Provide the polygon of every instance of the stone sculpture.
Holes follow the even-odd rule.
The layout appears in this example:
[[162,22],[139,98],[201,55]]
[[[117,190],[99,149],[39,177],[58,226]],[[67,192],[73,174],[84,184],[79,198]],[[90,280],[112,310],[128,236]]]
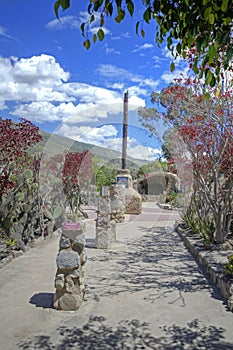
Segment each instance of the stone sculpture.
[[54,308],[58,310],[70,311],[79,309],[82,303],[84,296],[84,265],[86,261],[85,242],[85,224],[82,222],[77,222],[75,223],[64,223],[62,233],[59,244],[59,252],[56,259],[57,267],[57,272],[55,278],[55,287],[56,289],[54,297]]

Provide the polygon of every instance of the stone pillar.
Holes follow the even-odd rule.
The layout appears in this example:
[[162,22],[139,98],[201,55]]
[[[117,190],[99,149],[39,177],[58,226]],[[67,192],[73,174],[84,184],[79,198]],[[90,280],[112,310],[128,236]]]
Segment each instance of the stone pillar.
[[59,244],[59,252],[56,259],[57,265],[57,272],[55,278],[55,287],[56,289],[54,297],[54,308],[58,310],[70,311],[79,309],[82,303],[84,296],[84,265],[86,261],[85,242],[85,226],[84,222],[78,222],[76,223],[64,223],[62,233]]
[[120,223],[124,221],[125,219],[124,211],[125,209],[125,186],[122,184],[112,184],[110,187],[110,195],[111,215],[111,220],[113,220],[117,223]]
[[97,214],[96,225],[96,248],[100,248],[104,249],[108,248],[111,242],[110,217],[111,209],[110,204],[110,200],[108,196],[103,196],[99,198]]

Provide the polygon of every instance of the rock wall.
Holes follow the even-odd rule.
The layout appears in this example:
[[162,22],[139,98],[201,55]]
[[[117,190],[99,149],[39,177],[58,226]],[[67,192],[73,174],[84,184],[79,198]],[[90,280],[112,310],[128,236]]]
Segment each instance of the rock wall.
[[85,224],[82,222],[78,223],[64,223],[63,229],[59,244],[59,252],[56,260],[57,266],[57,270],[55,278],[55,287],[56,289],[54,297],[54,308],[65,311],[72,310],[77,310],[81,306],[84,296],[84,265],[86,261],[85,242]]
[[96,248],[98,248],[105,249],[109,247],[111,241],[110,226],[110,218],[111,220],[110,213],[111,213],[110,200],[108,196],[99,198],[97,214],[96,225],[96,239],[95,244],[96,242]]
[[125,218],[125,213],[124,215],[125,207],[125,186],[122,184],[112,184],[110,187],[110,196],[111,216],[111,220],[113,220],[117,223],[119,223],[124,222]]
[[115,240],[116,242],[116,224],[115,220],[111,219],[111,208],[110,199],[108,195],[99,198],[97,215],[96,224],[96,240],[95,242],[96,248],[103,249],[107,249]]

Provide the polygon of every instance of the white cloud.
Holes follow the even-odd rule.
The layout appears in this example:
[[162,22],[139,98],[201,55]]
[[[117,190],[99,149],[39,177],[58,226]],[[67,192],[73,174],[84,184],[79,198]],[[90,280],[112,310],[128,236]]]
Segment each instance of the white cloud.
[[[89,23],[90,19],[90,15],[86,11],[82,11],[79,13],[79,17],[70,15],[62,16],[59,17],[59,20],[55,19],[46,24],[46,28],[50,30],[65,30],[69,29],[73,30],[77,30],[81,31],[80,27],[82,23],[88,23],[88,27],[85,28],[92,34],[97,34],[98,31],[100,26],[99,25],[100,14],[99,13],[95,13],[95,20],[91,23]],[[105,35],[110,34],[110,30],[105,27],[101,27],[101,28],[104,32]]]
[[[97,27],[91,27],[89,31],[89,32],[93,34],[97,34],[97,33],[100,28],[99,26],[95,26]],[[101,29],[102,29],[105,35],[110,34],[110,31],[105,27],[101,27]]]
[[70,101],[75,99],[70,97],[63,91],[59,91],[59,87],[69,78],[70,74],[62,69],[60,65],[56,62],[54,57],[46,55],[41,55],[39,56],[33,56],[27,59],[22,58],[20,59],[14,57],[8,58],[4,58],[0,56],[0,74],[1,78],[0,85],[0,106],[2,107],[6,105],[7,101],[13,101],[19,103],[23,102],[46,101]]
[[139,51],[144,50],[150,49],[154,47],[154,45],[149,43],[144,43],[146,44],[140,45],[142,46],[136,45],[136,47],[133,51],[134,53]]
[[[91,123],[107,117],[111,115],[115,115],[122,113],[123,103],[123,95],[122,91],[116,91],[116,86],[109,89],[79,82],[69,82],[70,73],[63,69],[53,56],[42,54],[43,55],[20,59],[16,57],[4,58],[0,56],[0,109],[7,109],[9,101],[12,104],[10,113],[15,116],[24,118],[38,123],[59,121],[63,122],[68,120],[70,124],[80,123],[85,121]],[[140,106],[145,106],[145,100],[138,96],[145,94],[144,88],[133,86],[129,90],[129,111],[135,111]],[[118,89],[120,87],[118,82]]]
[[122,83],[123,81],[127,81],[127,85],[130,86],[131,83],[138,83],[140,87],[146,86],[151,88],[153,91],[158,86],[159,82],[158,80],[154,80],[151,78],[146,78],[140,75],[131,73],[131,72],[122,68],[120,68],[114,65],[108,64],[102,64],[97,68],[96,72],[105,78],[117,80],[118,83]]
[[123,32],[118,36],[113,36],[112,35],[111,40],[117,41],[118,40],[122,40],[122,38],[126,39],[130,39],[131,38],[131,34],[128,32]]
[[183,78],[184,77],[187,77],[188,75],[189,68],[187,67],[183,68],[185,69],[180,69],[176,68],[173,72],[169,71],[165,71],[161,76],[161,79],[167,84],[173,83],[175,78],[180,78],[182,73]]
[[80,29],[81,22],[80,18],[79,18],[75,16],[67,15],[65,16],[61,16],[58,21],[58,19],[55,19],[47,23],[46,27],[51,30],[55,30],[74,29]]
[[101,146],[106,142],[108,138],[114,139],[114,137],[116,137],[118,131],[117,130],[113,125],[104,125],[100,127],[80,126],[81,127],[75,126],[69,127],[71,126],[65,123],[55,132],[61,135],[65,136],[80,142],[88,143]]
[[121,90],[121,91],[125,89],[125,87],[124,83],[112,83],[114,84],[109,84],[109,87],[113,88],[111,89]]
[[71,102],[67,103],[62,103],[56,106],[49,102],[41,101],[39,102],[34,102],[27,104],[22,104],[18,105],[12,113],[12,115],[19,116],[26,119],[30,119],[32,121],[40,123],[40,122],[49,121],[51,122],[56,121],[62,121],[68,118],[73,115],[76,115],[78,123],[86,120],[82,116],[78,119],[79,108]]
[[22,58],[18,60],[14,63],[14,78],[19,82],[30,84],[36,84],[44,86],[59,85],[64,81],[68,80],[70,76],[70,73],[64,71],[60,64],[56,62],[55,57],[43,54],[42,54],[39,56],[33,56],[30,58]]
[[[120,152],[122,151],[122,138],[117,137],[118,131],[113,125],[107,124],[100,127],[82,126],[70,126],[69,124],[63,123],[60,128],[55,132],[58,134],[70,138],[76,141],[87,143],[113,150]],[[161,153],[161,149],[154,149],[150,147],[146,146],[140,145],[136,139],[128,136],[127,141],[127,154],[133,158],[137,159],[141,159],[149,161],[155,160]]]
[[88,103],[92,102],[97,104],[116,103],[121,102],[121,98],[120,94],[114,91],[110,90],[104,88],[91,85],[77,82],[73,82],[71,83],[67,83],[62,85],[62,91],[71,96],[73,96],[80,100],[80,102]]
[[108,47],[108,45],[105,45],[105,51],[107,55],[110,54],[120,55],[121,53],[121,52],[116,50],[113,48]]

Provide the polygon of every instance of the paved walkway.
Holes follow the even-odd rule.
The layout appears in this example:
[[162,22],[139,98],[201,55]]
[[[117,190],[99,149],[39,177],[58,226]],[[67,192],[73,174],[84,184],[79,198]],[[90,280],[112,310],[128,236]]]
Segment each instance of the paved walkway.
[[126,223],[117,225],[117,241],[110,250],[98,250],[94,248],[95,229],[94,224],[94,212],[89,209],[90,219],[87,220],[87,251],[89,259],[86,265],[85,277],[87,288],[84,303],[78,311],[72,312],[57,311],[51,308],[54,290],[53,283],[56,270],[55,262],[58,249],[59,236],[56,236],[43,245],[32,249],[22,256],[17,258],[0,270],[0,345],[3,350],[25,349],[64,350],[68,349],[87,350],[109,350],[154,349],[158,350],[209,349],[224,350],[233,349],[233,314],[227,310],[221,297],[212,285],[206,280],[195,261],[186,249],[178,235],[172,229],[178,214],[174,211],[167,211],[160,209],[153,203],[145,203],[142,214],[138,216],[127,216]]

